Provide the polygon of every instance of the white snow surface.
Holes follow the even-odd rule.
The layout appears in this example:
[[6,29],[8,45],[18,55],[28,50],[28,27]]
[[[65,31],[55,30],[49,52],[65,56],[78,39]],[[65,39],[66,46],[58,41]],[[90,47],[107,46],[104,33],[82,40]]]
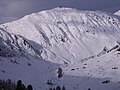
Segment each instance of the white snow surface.
[[[26,84],[32,84],[35,90],[49,90],[49,87],[55,87],[58,85],[63,86],[64,84],[67,90],[88,90],[89,87],[92,90],[119,90],[120,86],[120,71],[119,73],[120,67],[120,22],[117,16],[112,15],[105,12],[97,11],[80,11],[75,9],[69,8],[54,8],[56,9],[48,10],[44,11],[27,15],[19,20],[7,23],[0,25],[0,79],[11,79],[16,81],[20,79]],[[63,70],[63,77],[59,79],[57,76],[57,70],[60,66]],[[46,84],[48,80],[52,80],[53,85]],[[109,81],[108,83],[104,83],[104,81]]]
[[120,16],[120,10],[116,12],[113,14]]

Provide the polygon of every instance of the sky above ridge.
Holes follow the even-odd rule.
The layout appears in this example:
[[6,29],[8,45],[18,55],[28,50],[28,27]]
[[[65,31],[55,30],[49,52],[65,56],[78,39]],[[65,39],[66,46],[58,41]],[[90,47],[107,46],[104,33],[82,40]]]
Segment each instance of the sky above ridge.
[[18,19],[28,14],[35,13],[33,12],[38,12],[43,10],[50,9],[61,6],[66,7],[75,8],[81,10],[99,10],[108,12],[112,13],[117,11],[120,10],[120,0],[0,0],[0,23],[4,23]]

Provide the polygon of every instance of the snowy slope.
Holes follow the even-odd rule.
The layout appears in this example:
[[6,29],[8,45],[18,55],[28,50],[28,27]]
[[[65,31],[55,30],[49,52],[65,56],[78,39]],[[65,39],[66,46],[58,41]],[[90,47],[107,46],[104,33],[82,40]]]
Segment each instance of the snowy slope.
[[120,10],[116,12],[113,14],[120,16]]
[[[57,85],[65,85],[68,90],[80,90],[80,88],[83,90],[87,90],[88,88],[92,88],[92,90],[118,90],[120,80],[119,66],[120,36],[120,22],[118,18],[114,15],[99,11],[80,11],[75,9],[67,8],[57,8],[53,9],[31,14],[26,16],[19,20],[12,22],[7,23],[0,25],[0,35],[1,41],[0,47],[5,49],[0,51],[0,63],[1,71],[0,78],[11,78],[14,80],[20,79],[24,80],[27,84],[28,82],[33,84],[35,88],[39,90],[40,89],[45,90],[50,87],[46,84],[47,80],[51,79],[54,87]],[[57,71],[58,67],[62,67],[64,73],[62,78],[60,79],[57,78]],[[106,79],[111,81],[107,84],[102,83]],[[74,81],[71,84],[70,81]],[[5,53],[5,57],[4,54],[2,54]],[[16,71],[19,70],[19,72]]]
[[[116,44],[117,39],[118,41],[119,35],[119,24],[120,24],[118,20],[114,17],[105,13],[101,12],[80,11],[72,9],[66,8],[55,8],[55,9],[32,14],[33,15],[28,15],[21,19],[20,20],[9,23],[0,26],[3,28],[7,30],[8,32],[16,34],[21,36],[24,37],[29,40],[34,41],[39,44],[44,48],[45,48],[45,52],[43,54],[43,58],[52,61],[54,61],[54,57],[50,58],[52,53],[53,54],[56,53],[57,57],[68,63],[73,63],[77,61],[78,61],[79,58],[85,58],[87,54],[87,56],[93,55],[101,51],[101,48],[104,48],[105,46],[109,48]],[[62,52],[65,51],[63,56]],[[96,45],[97,42],[100,45]],[[78,49],[79,46],[79,51]]]

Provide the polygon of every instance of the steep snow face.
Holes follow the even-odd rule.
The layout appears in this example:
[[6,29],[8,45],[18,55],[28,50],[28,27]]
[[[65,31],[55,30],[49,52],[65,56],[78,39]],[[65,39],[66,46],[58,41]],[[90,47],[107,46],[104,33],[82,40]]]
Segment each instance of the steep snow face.
[[120,16],[120,10],[116,12],[113,14]]
[[[106,13],[98,11],[79,11],[74,9],[68,8],[55,8],[55,9],[43,11],[38,13],[34,13],[30,15],[28,15],[19,20],[1,25],[0,27],[6,30],[7,32],[22,36],[23,37],[31,41],[34,41],[37,45],[37,46],[33,43],[32,42],[34,48],[38,50],[38,52],[41,52],[40,56],[44,59],[56,63],[63,63],[72,64],[77,62],[84,58],[92,56],[98,54],[105,46],[108,50],[109,49],[117,45],[117,42],[119,42],[120,34],[120,23],[118,19],[116,17]],[[42,47],[42,52],[41,50]]]
[[0,56],[3,57],[13,57],[17,56],[16,57],[24,55],[22,54],[27,54],[37,56],[39,57],[40,52],[38,55],[37,49],[36,51],[30,44],[29,44],[27,40],[26,40],[22,37],[17,35],[11,34],[1,28],[0,29]]

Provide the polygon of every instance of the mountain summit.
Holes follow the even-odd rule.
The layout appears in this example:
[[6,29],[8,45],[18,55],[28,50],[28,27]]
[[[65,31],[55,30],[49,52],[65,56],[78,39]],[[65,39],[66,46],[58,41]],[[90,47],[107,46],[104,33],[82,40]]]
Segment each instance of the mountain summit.
[[[57,8],[49,10],[43,11],[29,15],[27,15],[19,20],[7,23],[0,25],[0,39],[1,37],[0,54],[1,59],[0,63],[2,63],[1,67],[4,67],[0,70],[6,72],[4,76],[0,76],[0,78],[11,78],[15,80],[19,78],[24,80],[24,78],[26,82],[32,82],[37,89],[38,89],[40,83],[42,90],[45,90],[47,87],[46,83],[47,79],[53,79],[53,87],[57,83],[61,84],[65,84],[69,90],[73,90],[74,87],[79,88],[76,90],[80,90],[80,86],[84,88],[81,90],[86,90],[86,84],[83,80],[89,77],[91,79],[87,81],[87,85],[94,81],[99,83],[99,79],[108,77],[111,75],[113,82],[117,78],[111,73],[116,72],[106,68],[111,66],[111,68],[116,65],[118,61],[118,57],[120,49],[120,23],[119,19],[115,16],[101,11],[80,11],[75,9],[69,8]],[[64,80],[58,80],[55,73],[58,67],[62,67],[65,73]],[[113,83],[113,88],[105,86],[103,88],[101,84],[97,83],[97,85],[101,89],[96,88],[93,84],[90,86],[97,90],[104,90],[108,89],[111,90],[115,87]],[[72,83],[68,82],[75,79],[77,81]],[[25,75],[29,75],[29,77],[24,76],[20,73],[25,73]],[[117,62],[112,61],[113,57]],[[116,76],[120,74],[117,71]],[[4,53],[3,47],[6,48]],[[77,78],[79,78],[80,76],[80,83]],[[19,69],[20,72],[15,73]],[[86,67],[88,62],[88,68]],[[72,75],[75,78],[71,78]],[[103,68],[103,71],[100,69]],[[110,63],[108,66],[108,62]],[[79,86],[75,86],[79,84]],[[105,74],[105,76],[102,75]]]

